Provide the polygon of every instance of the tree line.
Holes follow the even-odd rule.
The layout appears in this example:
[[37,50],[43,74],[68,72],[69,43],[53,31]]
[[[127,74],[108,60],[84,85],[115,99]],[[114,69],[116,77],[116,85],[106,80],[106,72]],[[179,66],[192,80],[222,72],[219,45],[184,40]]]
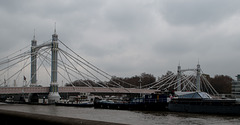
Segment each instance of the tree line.
[[[141,73],[143,74],[133,76],[131,77],[112,77],[111,80],[108,81],[104,81],[103,83],[90,80],[77,80],[71,83],[66,83],[65,86],[86,86],[87,83],[89,86],[98,87],[105,86],[112,87],[119,86],[119,85],[126,88],[139,88],[142,86],[149,85],[150,83],[157,82],[157,78],[154,75],[146,73]],[[210,75],[204,74],[205,77],[218,93],[223,94],[230,94],[231,92],[231,83],[233,80],[230,76],[224,75],[216,75],[213,77],[208,76]],[[170,73],[168,72],[167,72],[166,75]],[[164,76],[163,74],[162,78]],[[160,78],[159,76],[158,79]]]

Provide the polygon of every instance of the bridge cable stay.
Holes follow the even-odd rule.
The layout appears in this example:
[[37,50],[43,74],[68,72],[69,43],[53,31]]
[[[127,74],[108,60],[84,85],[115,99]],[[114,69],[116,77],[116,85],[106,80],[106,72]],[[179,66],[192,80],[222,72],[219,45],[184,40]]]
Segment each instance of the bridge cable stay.
[[[158,86],[158,91],[160,87],[161,89],[161,87],[167,85],[162,83],[162,82],[166,80],[169,80],[173,79],[175,76],[174,75],[168,76],[169,75],[162,77],[156,84],[148,88],[149,89],[155,88],[154,87],[159,85],[162,84],[159,88]],[[165,82],[167,83],[168,81]]]
[[[74,71],[74,67],[71,66],[65,63],[65,65],[67,69],[72,71],[73,72],[77,74],[77,73],[78,72]],[[60,64],[64,62],[63,61],[58,59],[59,62],[62,62],[58,64],[59,67],[60,65],[60,67],[63,71],[65,70],[61,68],[62,65],[63,67],[63,64]],[[47,58],[47,59],[48,62],[47,62],[50,66],[51,58],[48,57],[44,57]],[[88,75],[80,71],[79,72],[87,76],[88,77],[89,77],[94,79],[94,77]],[[48,55],[51,55],[49,52]]]
[[[95,66],[80,56],[75,52],[64,44],[64,43],[59,40],[66,48],[72,52],[75,56],[74,56],[59,48],[60,52],[59,54],[60,56],[61,61],[59,61],[58,65],[62,70],[67,72],[68,78],[72,82],[71,77],[73,77],[77,78],[73,73],[80,75],[87,83],[80,79],[80,81],[89,87],[93,87],[88,81],[86,77],[101,81],[96,83],[100,86],[105,88],[106,87],[114,91],[110,88],[109,88],[108,84],[103,84],[103,83],[97,76],[90,72],[91,71],[86,68],[87,67],[105,78],[106,78],[111,81],[112,81],[109,85],[117,87],[125,88],[117,82],[113,81],[113,77],[114,77]],[[37,60],[38,59],[40,60],[40,64],[38,64],[38,67],[34,75],[39,71],[41,67],[45,67],[44,68],[49,76],[51,76],[43,62],[47,62],[47,64],[50,64],[51,60],[49,57],[46,56],[50,55],[50,49],[50,48],[52,48],[48,45],[51,44],[48,41],[36,46],[36,52],[35,54],[28,50],[22,53],[22,49],[23,50],[30,46],[30,45],[27,46],[21,49],[20,50],[20,55],[19,53],[18,55],[19,51],[17,51],[11,54],[10,55],[0,59],[0,66],[3,66],[7,64],[9,65],[6,67],[1,68],[0,71],[1,72],[0,76],[7,72],[10,69],[22,62],[24,62],[23,66],[17,71],[7,78],[7,81],[16,76],[15,80],[19,78],[20,75],[24,68],[28,67],[32,62]],[[78,69],[72,62],[76,63],[78,67],[79,66],[82,67],[84,70],[88,72],[88,74],[85,73],[78,70]],[[36,55],[36,58],[28,63],[27,62],[32,55]],[[127,84],[131,86],[137,86],[120,80],[115,78],[115,80],[121,81],[122,83]],[[63,56],[70,64],[70,65],[65,63],[63,60]],[[27,85],[29,85],[30,81],[34,78],[31,78]],[[47,46],[49,46],[49,47],[42,49],[41,48]],[[1,84],[0,85],[4,84],[4,82]],[[61,76],[64,78],[62,74]],[[68,72],[71,71],[72,73]],[[8,64],[11,63],[10,65]],[[58,72],[60,75],[59,71]]]
[[[195,77],[192,75],[191,74],[190,78],[185,78],[187,79],[187,83],[186,84],[183,88],[182,90],[185,91],[189,91],[194,89],[195,91],[197,89],[195,85],[194,87],[194,83],[191,82],[194,81],[195,81]],[[185,77],[185,76],[184,75],[184,77]],[[187,89],[187,87],[188,87],[188,88]]]
[[203,74],[202,76],[203,72],[201,69],[201,78],[202,78],[204,83],[206,83],[206,84],[210,89],[212,92],[212,93],[216,93],[214,94],[218,96],[219,94],[209,82]]
[[[0,62],[0,65],[2,65],[10,63],[22,58],[25,57],[31,53],[29,52],[26,52],[22,53],[13,57],[9,58],[7,58],[7,59]],[[17,64],[16,62],[15,64]]]
[[[7,77],[7,81],[11,79],[13,77],[20,72],[29,65],[31,64],[31,62],[29,63],[16,72],[11,76],[8,78]],[[2,84],[3,84],[3,83],[2,82]]]
[[[61,60],[58,59],[58,61],[61,63],[58,63],[58,67],[64,71],[66,71],[66,69],[68,69],[72,71],[77,74],[77,72],[73,70],[74,68],[75,70],[73,63],[72,66],[69,65],[64,62],[63,59]],[[73,83],[71,82],[58,71],[59,74],[66,80],[71,84]],[[47,57],[48,62],[47,62],[50,66],[51,59],[50,58],[45,56],[46,59]],[[80,78],[78,78],[72,74],[68,71],[67,70],[68,74],[69,74],[74,77],[78,79]],[[64,55],[65,56],[67,60],[69,60],[70,63],[71,61]],[[78,74],[82,72],[78,71]],[[85,85],[86,83],[82,81]],[[49,51],[48,54],[49,55],[50,55]],[[65,68],[60,67],[62,66]],[[68,68],[69,66],[70,68]],[[71,67],[72,69],[70,69]]]
[[[183,87],[181,91],[189,91],[194,90],[195,92],[196,88],[196,85],[195,87],[194,82],[193,84],[191,80],[192,80],[196,81],[193,79],[195,79],[193,75],[190,75],[186,77],[187,76],[183,75],[182,76],[183,80],[182,78],[181,84],[180,84],[177,86],[173,88],[176,89],[181,86],[183,85]],[[189,87],[189,89],[188,90],[184,88],[186,88]]]
[[[98,73],[108,79],[109,79],[109,78],[105,76],[98,71],[87,64],[77,58],[62,50],[68,57],[69,55],[69,59],[70,58],[76,62],[77,64],[83,68],[85,69],[83,70],[85,70],[97,78],[96,76],[92,74],[92,73],[79,63],[80,62],[94,71]],[[98,80],[102,82],[100,79]],[[108,87],[108,86],[107,85],[107,87]]]
[[166,80],[168,81],[161,81],[166,83],[160,83],[163,84],[156,89],[159,90],[163,88],[161,87],[164,87],[164,91],[165,90],[172,86],[172,83],[175,83],[173,85],[177,84],[176,83],[176,80],[177,76],[175,75],[172,76],[171,76],[167,79]]
[[[89,87],[93,88],[95,90],[91,84],[90,84],[86,78],[85,76],[84,78],[84,76],[74,65],[67,57],[65,54],[64,55],[62,51],[60,51],[59,56],[61,52],[62,56],[63,55],[72,66],[74,69],[75,70],[77,71],[77,73],[75,72],[75,73],[80,75],[85,81],[82,80],[77,77],[76,77],[73,75],[71,76],[75,77],[75,79],[79,80],[79,81]],[[63,63],[65,68],[67,70],[65,63],[66,64],[65,62],[64,64],[63,61],[62,59],[62,64]],[[72,83],[71,81],[71,84],[74,88],[75,90],[75,87]]]
[[201,79],[202,77],[204,84],[205,82],[208,87],[209,89],[210,87],[211,92],[215,94],[213,95],[219,95],[219,94],[213,87],[205,77],[206,76],[201,76]]
[[[176,76],[172,76],[170,77],[166,77],[165,80],[163,78],[162,81],[160,81],[156,84],[151,87],[150,88],[150,89],[154,88],[158,90],[159,90],[164,86],[169,86],[169,82],[172,83],[175,78],[174,77]],[[164,81],[163,82],[163,80],[164,80]]]
[[[68,60],[69,63],[72,65],[73,68],[74,68],[74,70],[76,70],[78,75],[79,74],[85,81],[81,80],[81,79],[77,78],[77,80],[81,81],[81,83],[82,83],[88,86],[89,87],[93,88],[93,86],[89,82],[88,79],[83,75],[83,73],[80,72],[76,67],[76,66],[74,66],[74,64],[67,57],[65,54],[64,55],[62,51],[59,52],[62,53],[63,56]],[[87,81],[85,82],[85,81]],[[75,77],[76,78],[76,77]],[[98,84],[98,83],[97,83]]]
[[[169,77],[170,75],[168,74],[164,76],[162,76],[158,81],[155,81],[155,82],[143,86],[143,87],[148,87],[147,89],[151,89],[154,88],[155,86],[157,86],[162,83],[162,81],[166,80],[166,79],[169,79]],[[150,87],[149,87],[150,86]]]
[[[208,86],[204,81],[206,80],[201,80],[202,86],[204,86],[204,88],[208,87]],[[211,92],[208,92],[212,90],[204,89],[204,91],[207,91],[205,92],[209,93]]]
[[8,64],[14,61],[22,58],[30,54],[31,53],[23,53],[18,55],[17,55],[13,57],[7,59],[0,62],[0,65]]
[[[11,66],[12,67],[17,64],[25,60],[25,62],[23,66],[19,71],[12,75],[9,79],[16,75],[17,74],[18,74],[17,77],[20,75],[21,71],[25,68],[30,64],[31,64],[31,62],[27,64],[26,64],[28,59],[30,59],[31,55],[31,53],[27,53],[29,54],[26,58],[16,62],[17,63],[15,63],[9,66]],[[17,59],[16,57],[15,61]],[[26,53],[25,51],[24,53]],[[20,53],[19,55],[21,55]],[[35,61],[34,59],[33,61]],[[5,69],[6,69],[6,68],[5,67]],[[3,73],[4,73],[4,72],[3,71]],[[16,77],[16,79],[17,79],[17,78]],[[29,83],[28,82],[28,84],[29,84]]]
[[[105,72],[99,68],[95,66],[79,55],[70,48],[60,40],[59,41],[61,44],[62,42],[62,46],[63,45],[68,49],[74,54],[78,57],[80,58],[88,64],[90,65],[99,71],[111,77],[112,79],[113,76],[109,74],[106,72]],[[111,81],[118,85],[122,87],[122,86],[114,81]],[[107,77],[110,81],[111,79]],[[124,83],[126,83],[125,81]],[[132,86],[134,86],[133,84]],[[104,76],[105,78],[105,75]],[[129,84],[130,84],[130,83],[129,82]]]
[[[87,86],[91,87],[91,85],[87,80],[82,74],[74,65],[67,57],[68,57],[73,61],[76,63],[90,74],[98,80],[100,81],[102,81],[98,78],[88,70],[80,64],[79,65],[77,61],[76,61],[71,57],[67,55],[66,54],[64,50],[63,52],[61,48],[60,50],[60,54],[61,52],[62,54],[68,61],[72,66],[74,69],[75,70],[77,71],[79,75],[83,77],[83,79],[87,81],[88,82]],[[101,86],[102,87],[106,87],[98,83],[95,84],[97,84]],[[86,84],[85,81],[84,84]]]
[[[167,82],[168,84],[166,85],[168,86],[163,89],[166,90],[173,86],[173,87],[176,86],[177,82],[177,76],[175,76],[171,79],[170,80],[169,84],[168,81]],[[161,87],[158,88],[158,89],[159,90]]]
[[[107,84],[103,84],[106,86],[104,86],[100,84],[101,83],[103,83],[99,78],[92,73],[82,65],[78,62],[81,62],[82,63],[94,71],[106,78],[110,80],[112,80],[97,70],[86,64],[82,62],[82,61],[66,52],[61,49],[61,50],[64,54],[64,55],[69,57],[71,59],[77,64],[83,68],[85,70],[96,78],[101,82],[99,83],[97,81],[97,84],[96,82],[94,83],[99,85],[102,87],[106,88],[106,87],[112,91],[114,91],[114,90],[110,88]],[[120,87],[118,86],[122,87],[117,83],[114,83],[118,85],[117,86],[113,85],[116,87]]]
[[[51,76],[44,63],[43,62],[43,66],[49,77],[50,79],[51,77]],[[48,62],[45,60],[43,60],[47,58],[40,59],[43,57],[41,56],[39,57],[40,61],[43,61]]]
[[[0,69],[0,72],[2,72],[0,75],[1,76],[5,73],[7,72],[16,65],[19,64],[19,63],[29,59],[30,58],[29,54],[30,55],[29,51],[26,51],[20,54],[18,54],[16,53],[19,52],[20,52],[24,49],[19,49],[21,50],[17,51],[12,54],[9,55],[11,56],[6,56],[6,57],[2,58],[2,61],[0,63],[1,68],[3,65],[3,67],[4,68]],[[4,82],[0,84],[0,85],[4,84],[5,81],[7,81],[8,81],[11,79],[9,78],[7,78],[7,80],[4,78]],[[20,71],[14,75],[18,74],[18,77],[20,72],[21,74],[21,72],[23,68],[21,69],[20,70]],[[5,64],[8,63],[8,65],[5,68],[4,65]],[[3,60],[5,58],[7,58],[7,59]],[[9,63],[10,63],[12,64],[9,65]],[[16,54],[18,55],[13,55]],[[11,77],[12,79],[12,76],[10,76]],[[26,48],[25,46],[24,48]],[[10,57],[8,58],[7,57]]]
[[[48,57],[44,55],[41,55],[39,52],[39,55],[43,56],[46,60],[47,58],[46,62],[50,65],[51,65],[51,59]],[[59,74],[66,80],[70,83],[72,84],[71,80],[70,82],[69,79],[67,79],[64,75],[60,74],[62,73],[58,71]],[[65,70],[61,67],[59,67],[59,65],[62,65],[59,63],[58,62],[58,67],[64,71]],[[45,69],[48,73],[51,78],[50,74],[46,68]],[[60,63],[62,60],[60,60],[58,59]],[[50,55],[48,51],[47,53],[49,55]],[[44,65],[44,67],[45,67],[45,66]]]
[[[13,66],[17,65],[18,63],[22,62],[30,58],[30,56],[27,56],[27,57],[21,59],[22,59],[10,65],[9,65],[6,67],[3,68],[3,69],[0,69],[0,71],[4,71],[4,72],[1,73],[0,76],[1,76],[8,71],[7,70],[11,69]],[[5,70],[5,71],[4,70]]]
[[[181,87],[183,85],[183,88],[188,85],[187,83],[193,83],[190,81],[190,78],[192,78],[192,75],[188,75],[188,76],[183,75],[181,76],[181,83],[178,85],[174,87],[174,89],[177,89],[178,87]],[[175,86],[177,84],[177,82],[175,83]],[[183,91],[183,89],[181,91]],[[186,83],[186,82],[188,82]]]
[[[196,70],[191,69],[187,70],[189,69],[185,70],[181,70],[184,71],[193,71],[194,73],[187,75],[182,72],[181,78],[181,82],[178,86],[177,84],[178,80],[175,78],[177,78],[177,74],[173,74],[162,76],[158,82],[154,82],[157,84],[153,85],[151,84],[152,86],[147,89],[151,89],[157,87],[158,87],[157,90],[161,89],[162,91],[162,87],[165,90],[167,90],[174,86],[173,90],[175,90],[179,87],[182,86],[181,91],[196,91],[197,89],[195,82],[196,82],[197,76],[193,74],[196,74]],[[201,73],[200,77],[201,83],[201,91],[205,91],[213,95],[218,95],[218,92],[216,91],[205,77],[205,76],[201,74],[203,74],[202,70],[200,68]]]
[[[7,57],[7,59],[13,55],[17,53],[22,51],[27,48],[30,47],[31,44],[30,44],[26,46],[8,55],[2,58],[0,58],[0,63],[1,61],[1,60],[5,60]],[[0,64],[1,66],[1,62]],[[28,49],[28,51],[29,51],[29,50]],[[27,51],[26,50],[26,52],[27,52]]]
[[[67,53],[63,50],[62,49],[58,49],[64,53],[65,54],[70,58],[77,64],[94,77],[99,81],[102,83],[102,81],[96,76],[86,68],[82,65],[79,62],[83,62],[81,60],[78,60],[75,58],[74,57]],[[106,86],[99,84],[102,87],[106,88]],[[80,61],[78,62],[78,61]],[[75,60],[76,59],[76,60]],[[77,60],[77,61],[76,60]]]
[[[46,60],[46,64],[47,62],[50,66],[51,64],[51,59],[50,58],[45,56],[44,58],[48,59]],[[58,72],[64,79],[70,83],[72,83],[68,80],[70,79],[67,79],[64,75],[60,74],[62,73],[58,71]],[[50,78],[51,77],[49,72],[46,68],[45,66],[46,73],[47,71]],[[65,70],[61,67],[58,67],[63,70]],[[43,63],[43,65],[44,65],[44,64]],[[58,65],[59,65],[59,64],[58,63]]]
[[66,68],[65,63],[63,61],[62,57],[60,53],[58,53],[59,56],[62,61],[65,71],[67,74],[68,78],[70,81],[74,88],[75,90],[75,87],[72,83],[73,83]]
[[[25,59],[25,61],[22,67],[23,67],[28,63],[26,62],[30,59],[30,55],[28,59]],[[15,79],[16,81],[18,79],[22,71],[21,72],[20,71]],[[25,77],[25,76],[24,75],[24,77]]]
[[[65,55],[66,54],[79,65],[92,75],[96,77],[96,78],[98,78],[94,75],[88,70],[79,63],[80,62],[88,67],[97,73],[110,80],[111,80],[111,79],[100,72],[87,64],[75,57],[68,53],[61,49],[61,51],[64,51]],[[115,82],[114,83],[116,84],[120,87],[122,87],[122,86]],[[102,82],[100,83],[103,83],[100,79],[98,80]],[[105,86],[108,88],[109,88],[107,85]]]
[[[81,77],[86,81],[86,83],[81,80],[81,82],[89,87],[93,87],[92,86],[88,81],[86,78],[85,76],[84,78],[84,76],[73,64],[66,56],[66,54],[65,56],[62,51],[60,51],[59,56],[61,52],[62,54],[73,67],[75,71],[76,70]],[[65,69],[67,70],[65,63],[64,65]],[[62,61],[63,63],[63,60]],[[72,85],[73,85],[73,84],[72,83]]]
[[92,64],[85,59],[75,52],[65,44],[60,40],[59,39],[60,43],[61,43],[68,49],[77,56],[83,60],[87,63],[92,66],[98,70],[111,77],[113,77],[111,75],[105,72]]
[[[109,80],[113,82],[113,83],[117,85],[116,87],[120,87],[125,89],[126,91],[130,91],[128,90],[116,82],[114,81],[113,80],[102,73],[100,73],[102,72],[98,70],[93,67],[92,67],[89,65],[80,60],[72,55],[61,49],[59,50],[64,53],[64,55],[70,58],[77,64],[80,66],[89,73],[95,77],[101,82],[99,83],[104,83],[99,79],[92,73],[88,70],[82,65],[80,63],[84,64],[86,66],[97,73]],[[106,83],[105,86],[103,86],[101,86],[105,88],[106,85],[107,89],[108,88],[112,90],[113,92],[114,90],[110,88]]]
[[[41,55],[41,53],[40,55],[41,51],[45,52],[43,54],[47,53],[48,52],[44,50],[46,50],[50,51],[50,47],[47,48],[43,49],[42,48],[40,52],[38,52],[37,57],[36,59],[32,61],[32,62],[38,59]],[[36,71],[34,74],[35,76],[36,74],[39,70],[40,68],[43,64],[46,59],[45,57],[41,62]],[[31,79],[27,82],[27,86],[31,84],[30,83],[33,78],[29,78]],[[31,62],[30,61],[30,63],[31,63]]]
[[[71,66],[65,63],[66,68],[71,71],[77,74],[79,73],[73,70],[74,68]],[[64,71],[66,71],[64,70],[66,69],[62,68],[63,64],[60,64],[64,62],[63,61],[58,59],[58,60],[60,63],[58,63],[58,67]],[[47,57],[47,61],[46,61],[50,66],[51,64],[51,58],[45,56],[46,59]],[[66,80],[70,83],[72,83],[65,77],[63,77],[63,76],[58,70],[58,74],[59,72],[61,76]],[[93,77],[86,74],[82,72],[81,73],[83,74],[94,79]],[[78,78],[71,73],[69,72],[70,75],[78,79]],[[50,53],[47,54],[50,55]]]

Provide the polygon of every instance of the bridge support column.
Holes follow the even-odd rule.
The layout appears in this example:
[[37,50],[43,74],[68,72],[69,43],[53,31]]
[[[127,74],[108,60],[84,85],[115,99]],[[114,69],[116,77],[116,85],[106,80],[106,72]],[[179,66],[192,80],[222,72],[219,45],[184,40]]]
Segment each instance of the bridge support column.
[[58,92],[58,84],[52,83],[50,85],[48,98],[49,102],[50,103],[54,103],[60,100],[61,97],[60,96]]
[[200,86],[201,82],[200,79],[201,71],[199,63],[197,66],[197,71],[196,80],[196,84],[197,90],[196,91],[200,92],[201,90],[200,91]]
[[181,70],[181,66],[179,64],[177,72],[177,91],[181,91],[181,74],[182,74]]
[[58,35],[56,33],[56,27],[54,30],[54,34],[52,36],[52,47],[51,49],[52,53],[51,68],[51,81],[49,93],[48,98],[48,99],[50,103],[54,102],[53,103],[60,100],[61,97],[60,96],[58,92],[57,74],[57,69],[58,53]]
[[37,67],[37,50],[36,45],[37,47],[37,41],[35,39],[35,34],[32,41],[30,42],[32,42],[31,45],[32,43],[31,50],[31,85],[29,86],[36,86],[37,85],[36,81],[37,83],[37,78],[35,77],[37,77],[36,73]]

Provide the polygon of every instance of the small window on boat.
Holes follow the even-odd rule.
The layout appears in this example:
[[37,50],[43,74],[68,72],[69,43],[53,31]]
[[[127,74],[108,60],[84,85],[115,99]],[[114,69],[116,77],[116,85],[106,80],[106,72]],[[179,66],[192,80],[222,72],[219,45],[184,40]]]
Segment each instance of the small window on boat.
[[194,93],[193,97],[191,98],[201,98],[201,97],[198,93]]

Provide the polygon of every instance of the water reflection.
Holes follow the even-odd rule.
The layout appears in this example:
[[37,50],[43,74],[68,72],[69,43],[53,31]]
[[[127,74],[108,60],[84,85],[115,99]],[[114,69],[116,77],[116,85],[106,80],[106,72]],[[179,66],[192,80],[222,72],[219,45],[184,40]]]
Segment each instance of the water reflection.
[[171,124],[199,124],[197,125],[208,124],[216,125],[223,124],[239,124],[240,122],[240,117],[238,116],[209,115],[203,114],[178,113],[174,112],[158,111],[128,111],[116,110],[98,109],[90,108],[70,107],[66,107],[50,105],[51,106],[31,105],[24,105],[15,104],[11,105],[0,105],[0,109],[4,109],[18,111],[34,113],[50,115],[68,117],[85,119],[105,121],[119,123],[143,125],[148,125]]

